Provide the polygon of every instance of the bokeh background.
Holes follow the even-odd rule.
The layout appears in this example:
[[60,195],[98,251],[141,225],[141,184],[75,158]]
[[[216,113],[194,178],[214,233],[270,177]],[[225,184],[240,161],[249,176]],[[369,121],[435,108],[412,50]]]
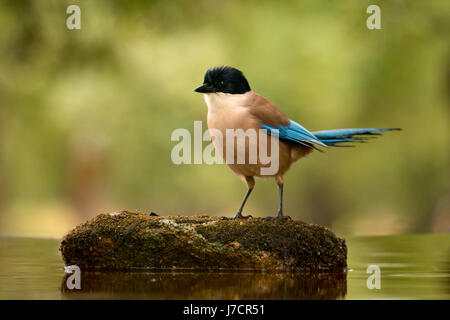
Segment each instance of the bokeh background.
[[[285,212],[294,218],[329,226],[342,235],[368,235],[449,231],[450,225],[450,41],[450,2],[443,0],[415,1],[326,1],[187,1],[117,1],[1,0],[0,5],[0,235],[59,237],[79,223],[99,213],[124,209],[171,215],[234,215],[246,190],[245,185],[224,165],[174,165],[170,160],[172,130],[179,128],[193,129],[193,120],[206,120],[206,108],[202,96],[192,91],[200,83],[207,68],[219,65],[231,65],[243,70],[254,90],[272,100],[289,116],[311,130],[357,127],[403,127],[403,132],[394,132],[356,148],[339,148],[313,154],[295,164],[285,178]],[[277,188],[273,180],[259,180],[245,211],[256,216],[274,215],[277,208]],[[66,29],[66,7],[75,3],[81,7],[82,30]],[[368,4],[380,4],[382,30],[367,30]]]

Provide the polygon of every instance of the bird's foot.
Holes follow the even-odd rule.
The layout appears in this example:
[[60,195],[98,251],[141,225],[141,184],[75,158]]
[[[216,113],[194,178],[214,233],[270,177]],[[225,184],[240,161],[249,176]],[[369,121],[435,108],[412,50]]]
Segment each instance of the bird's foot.
[[234,217],[221,217],[222,220],[229,220],[244,219],[248,219],[253,217],[251,215],[245,216],[244,217],[241,213],[237,213]]
[[276,215],[278,216],[273,217],[271,216],[263,218],[263,220],[268,221],[280,221],[291,220],[293,219],[289,216],[285,216],[281,214]]

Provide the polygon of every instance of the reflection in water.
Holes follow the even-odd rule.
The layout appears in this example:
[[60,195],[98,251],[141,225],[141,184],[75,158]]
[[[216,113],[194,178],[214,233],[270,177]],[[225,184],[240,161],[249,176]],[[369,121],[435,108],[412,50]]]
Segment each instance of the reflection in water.
[[[81,276],[82,288],[81,292],[75,292],[62,288],[62,278],[64,274],[63,262],[58,248],[60,242],[56,240],[0,237],[0,299],[94,299],[99,298],[148,299],[201,299],[237,298],[244,299],[340,299],[450,299],[450,233],[440,234],[385,236],[379,237],[348,237],[348,265],[352,270],[345,274],[302,274],[241,272],[192,272],[187,270],[174,272],[159,272],[152,270],[140,272],[118,272],[82,271]],[[381,290],[368,290],[366,283],[369,275],[366,271],[369,265],[378,265],[381,269]]]
[[283,273],[243,272],[192,272],[188,271],[166,272],[124,272],[102,271],[81,271],[81,290],[69,290],[66,286],[67,275],[64,277],[61,286],[62,297],[68,299],[98,298],[131,299],[335,299],[344,298],[347,290],[346,273],[308,274]]
[[445,292],[448,295],[446,296],[450,296],[450,247],[447,248],[447,253],[446,258],[444,264],[444,269],[447,275],[446,281]]

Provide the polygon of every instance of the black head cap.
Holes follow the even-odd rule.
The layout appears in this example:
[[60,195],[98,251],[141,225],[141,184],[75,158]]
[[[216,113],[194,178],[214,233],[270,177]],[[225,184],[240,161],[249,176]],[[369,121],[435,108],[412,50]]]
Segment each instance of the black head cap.
[[232,67],[225,66],[221,67],[216,67],[208,70],[204,77],[204,84],[194,90],[197,92],[204,93],[220,92],[234,94],[242,94],[251,90],[247,80],[241,71]]

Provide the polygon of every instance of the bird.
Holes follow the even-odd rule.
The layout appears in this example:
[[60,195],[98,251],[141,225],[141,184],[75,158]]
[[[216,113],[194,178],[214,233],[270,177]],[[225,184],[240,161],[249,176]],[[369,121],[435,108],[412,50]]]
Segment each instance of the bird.
[[[234,217],[221,217],[226,220],[245,219],[252,218],[252,215],[243,216],[243,209],[255,185],[255,177],[264,178],[274,178],[278,186],[279,200],[277,214],[262,219],[272,221],[292,219],[288,216],[283,214],[283,190],[284,182],[283,177],[293,163],[316,150],[323,152],[325,148],[348,146],[355,146],[349,143],[365,142],[369,139],[388,131],[401,130],[400,128],[356,128],[315,131],[311,132],[295,121],[287,117],[273,102],[251,90],[249,83],[242,71],[230,66],[221,66],[208,69],[204,75],[203,84],[197,87],[194,91],[203,94],[208,109],[207,118],[208,129],[221,133],[225,140],[220,142],[212,137],[213,144],[217,152],[225,159],[227,150],[225,146],[230,142],[226,134],[227,130],[247,130],[251,129],[258,133],[256,137],[258,147],[261,148],[260,143],[271,152],[270,138],[277,139],[278,143],[278,168],[273,173],[266,175],[261,174],[261,169],[269,165],[260,160],[259,153],[256,162],[250,163],[247,154],[243,163],[235,162],[240,150],[233,150],[233,161],[227,163],[233,173],[247,184],[247,191],[237,212]],[[245,152],[250,152],[248,139],[243,146]]]

